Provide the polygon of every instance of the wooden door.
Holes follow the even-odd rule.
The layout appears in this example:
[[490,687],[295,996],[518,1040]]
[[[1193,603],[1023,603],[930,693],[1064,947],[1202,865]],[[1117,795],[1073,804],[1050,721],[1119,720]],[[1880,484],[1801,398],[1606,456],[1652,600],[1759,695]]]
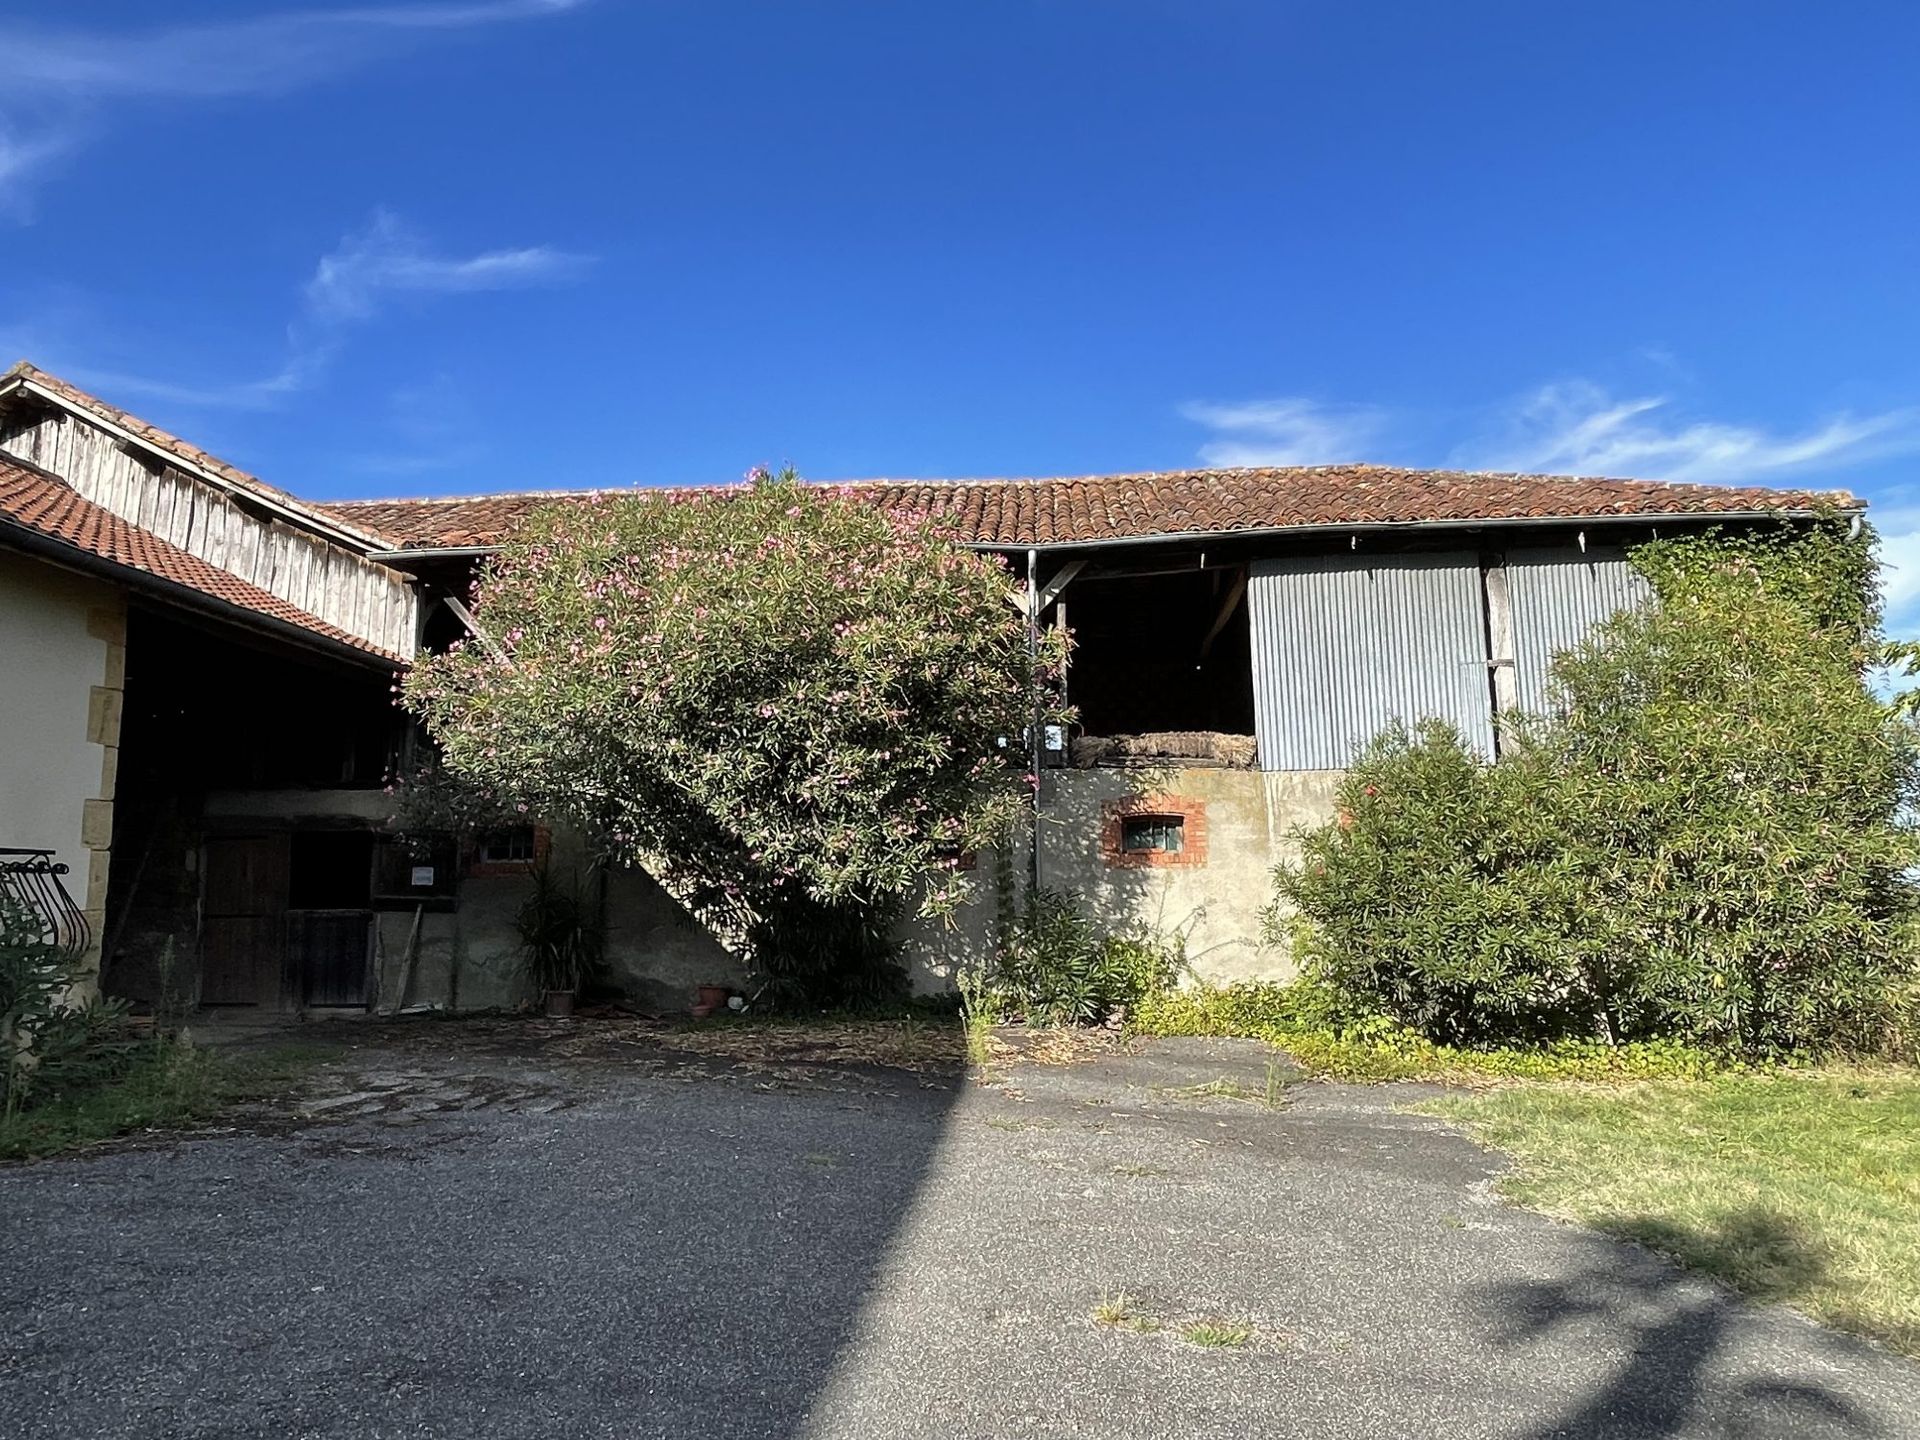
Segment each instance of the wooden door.
[[370,910],[307,910],[288,912],[287,973],[291,987],[297,987],[298,1003],[303,1006],[362,1007],[368,1004],[372,963],[374,913]]
[[288,837],[280,835],[210,837],[205,846],[204,900],[201,929],[201,1005],[278,1004],[285,947],[285,917],[288,883]]

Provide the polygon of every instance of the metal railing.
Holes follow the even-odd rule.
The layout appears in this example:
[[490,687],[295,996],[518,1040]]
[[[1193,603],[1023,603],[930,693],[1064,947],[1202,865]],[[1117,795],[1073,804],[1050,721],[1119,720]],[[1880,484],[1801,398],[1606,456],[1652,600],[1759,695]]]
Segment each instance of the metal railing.
[[69,873],[68,865],[56,861],[51,850],[0,849],[0,891],[23,903],[42,923],[42,938],[73,959],[85,954],[93,939],[88,920],[67,890],[62,878]]

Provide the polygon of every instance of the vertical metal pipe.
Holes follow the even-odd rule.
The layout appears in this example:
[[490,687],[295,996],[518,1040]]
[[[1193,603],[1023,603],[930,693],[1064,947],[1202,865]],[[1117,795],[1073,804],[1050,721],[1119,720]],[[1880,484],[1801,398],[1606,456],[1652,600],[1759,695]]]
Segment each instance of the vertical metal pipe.
[[1027,555],[1026,588],[1031,711],[1030,715],[1028,756],[1032,785],[1032,810],[1030,836],[1030,893],[1039,890],[1041,883],[1040,821],[1043,734],[1042,730],[1043,700],[1038,665],[1039,637],[1039,590],[1037,578],[1038,549],[1029,548]]

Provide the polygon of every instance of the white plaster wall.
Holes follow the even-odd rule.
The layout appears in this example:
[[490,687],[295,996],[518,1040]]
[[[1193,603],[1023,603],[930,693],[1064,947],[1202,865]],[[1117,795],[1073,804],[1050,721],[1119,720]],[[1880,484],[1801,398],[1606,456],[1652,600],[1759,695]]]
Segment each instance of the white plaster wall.
[[50,849],[72,869],[64,884],[79,906],[89,905],[91,857],[81,837],[87,802],[101,795],[106,747],[89,740],[90,693],[106,677],[109,641],[89,632],[89,609],[118,609],[121,599],[115,590],[31,559],[0,551],[0,847]]

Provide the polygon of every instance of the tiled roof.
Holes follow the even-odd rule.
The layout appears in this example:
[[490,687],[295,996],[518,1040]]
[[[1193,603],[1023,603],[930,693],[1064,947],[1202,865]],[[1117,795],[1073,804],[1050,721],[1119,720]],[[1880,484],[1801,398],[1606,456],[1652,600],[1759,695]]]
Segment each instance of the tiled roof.
[[[861,480],[842,487],[858,497],[889,508],[925,511],[950,520],[966,543],[1007,548],[1258,530],[1382,524],[1794,513],[1857,503],[1846,493],[1574,477],[1415,470],[1365,465],[1220,469],[1053,479],[950,481]],[[510,494],[446,499],[338,502],[317,507],[354,527],[381,535],[397,547],[482,546],[498,542],[517,522],[539,507],[589,495],[661,491]]]
[[0,388],[13,381],[27,382],[81,412],[138,438],[148,445],[239,490],[249,492],[298,516],[306,516],[330,526],[352,528],[351,522],[326,514],[326,507],[307,502],[273,486],[190,443],[22,360],[0,375]]
[[298,627],[324,639],[398,665],[403,660],[198,557],[96,505],[47,472],[0,456],[0,540],[9,526],[62,543],[95,558],[188,589],[213,600]]

